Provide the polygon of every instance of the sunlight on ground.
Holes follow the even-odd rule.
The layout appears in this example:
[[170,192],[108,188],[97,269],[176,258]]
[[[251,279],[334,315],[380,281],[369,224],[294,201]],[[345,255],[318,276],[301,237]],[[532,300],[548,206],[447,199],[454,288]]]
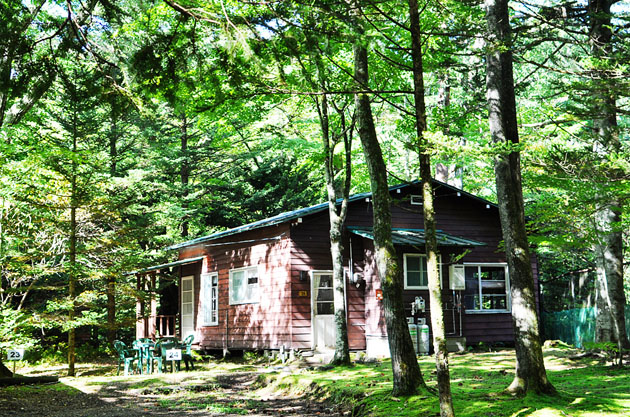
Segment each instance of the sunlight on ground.
[[[439,405],[436,397],[426,392],[414,396],[399,398],[391,398],[392,381],[391,364],[388,360],[345,367],[319,369],[302,361],[289,364],[271,363],[261,360],[234,362],[207,359],[196,362],[196,371],[147,375],[115,376],[116,366],[102,364],[77,366],[77,378],[63,377],[59,386],[107,397],[113,393],[131,398],[141,398],[148,392],[157,397],[164,408],[201,407],[211,412],[223,412],[208,409],[209,394],[197,394],[194,387],[207,387],[217,383],[217,379],[239,374],[257,374],[251,393],[255,398],[266,400],[280,396],[294,398],[305,394],[327,399],[333,403],[343,403],[361,410],[363,416],[383,417],[429,415],[439,414]],[[513,380],[515,360],[514,350],[506,349],[494,352],[454,354],[450,356],[451,376],[454,404],[458,417],[492,416],[497,417],[604,417],[630,417],[630,373],[625,370],[618,370],[591,358],[570,359],[578,350],[563,348],[547,348],[544,352],[548,376],[561,394],[555,397],[529,395],[523,398],[515,398],[502,392]],[[434,357],[425,356],[418,359],[428,387],[436,387]],[[67,371],[64,366],[24,368],[23,374],[55,373],[62,377]],[[245,406],[217,393],[216,398],[226,402],[229,412],[243,411]]]

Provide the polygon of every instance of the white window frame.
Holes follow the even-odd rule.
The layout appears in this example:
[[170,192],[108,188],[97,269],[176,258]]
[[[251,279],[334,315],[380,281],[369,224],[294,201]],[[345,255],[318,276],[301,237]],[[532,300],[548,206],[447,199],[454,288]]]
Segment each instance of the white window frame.
[[[477,309],[471,310],[467,309],[465,310],[466,314],[493,314],[500,313],[502,314],[511,312],[511,299],[510,284],[509,271],[507,263],[474,263],[476,262],[467,263],[463,263],[464,267],[479,267],[477,268],[486,267],[503,267],[505,271],[506,299],[506,309]],[[479,283],[479,295],[481,300],[483,299],[483,295],[481,283]]]
[[190,314],[192,323],[192,331],[195,332],[195,314],[196,310],[195,297],[195,275],[187,275],[180,278],[180,295],[179,293],[180,300],[179,304],[180,312],[180,333],[182,338],[187,337],[189,334],[183,334],[184,315],[183,284],[184,280],[191,282],[191,289],[189,290],[191,293],[191,304],[192,310]]
[[[403,281],[405,290],[428,290],[428,286],[408,286],[407,281],[407,257],[414,257],[427,258],[427,254],[415,253],[403,253]],[[442,268],[441,255],[438,255],[438,271],[440,279],[440,288],[443,288]]]
[[[315,312],[314,306],[316,302],[314,298],[315,293],[314,288],[314,279],[316,275],[329,275],[333,277],[333,291],[334,289],[334,275],[332,270],[310,270],[309,273],[311,293],[311,317],[314,317],[314,310]],[[347,303],[344,299],[345,304],[344,306],[346,310],[346,317],[347,315]],[[345,283],[345,278],[344,281],[344,295],[346,291]],[[333,301],[333,310],[334,308],[334,299]],[[345,277],[345,271],[344,273],[344,279]]]
[[[217,272],[212,272],[210,273],[201,274],[201,287],[202,293],[201,297],[202,301],[202,312],[201,316],[202,320],[202,326],[218,326],[219,295],[218,274]],[[215,310],[210,312],[210,320],[206,322],[206,309],[212,310],[213,298],[213,294],[216,299]],[[207,287],[206,280],[210,280],[210,285]],[[213,278],[216,278],[216,285],[213,281]],[[208,293],[208,287],[211,293]],[[212,321],[212,317],[216,318]]]
[[[229,273],[229,304],[231,305],[252,304],[259,303],[260,297],[260,289],[259,285],[260,281],[260,272],[257,264],[256,266],[251,266],[232,269]],[[256,271],[257,280],[256,284],[246,284],[251,288],[256,288],[255,292],[252,297],[246,300],[234,300],[233,275],[237,272],[243,272],[247,273],[247,271]]]
[[423,196],[421,195],[410,195],[410,204],[413,205],[423,205]]

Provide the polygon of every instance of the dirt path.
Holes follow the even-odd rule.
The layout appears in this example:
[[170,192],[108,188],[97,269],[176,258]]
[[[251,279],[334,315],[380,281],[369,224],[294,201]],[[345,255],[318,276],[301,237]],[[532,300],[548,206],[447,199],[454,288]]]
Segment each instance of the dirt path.
[[260,393],[258,381],[259,372],[241,372],[211,376],[202,374],[195,377],[185,373],[175,376],[118,378],[62,378],[61,383],[35,386],[0,388],[0,416],[38,417],[43,416],[57,417],[172,416],[237,416],[241,415],[256,416],[337,416],[350,415],[338,406],[330,403],[310,401],[303,396],[299,397]]

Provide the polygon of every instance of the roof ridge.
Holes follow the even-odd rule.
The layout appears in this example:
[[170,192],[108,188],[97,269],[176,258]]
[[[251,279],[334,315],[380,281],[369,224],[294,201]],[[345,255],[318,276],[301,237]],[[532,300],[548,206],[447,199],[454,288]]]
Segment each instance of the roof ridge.
[[[281,213],[274,216],[222,231],[169,246],[165,250],[174,250],[229,236],[263,227],[275,225],[301,217],[319,212],[325,210],[329,202],[323,202],[311,206]],[[479,197],[446,183],[440,181],[433,178],[432,182],[440,186],[446,187],[487,204],[497,207],[497,205],[481,197]],[[395,185],[388,187],[388,192],[419,184],[420,180],[413,180],[413,181]],[[351,202],[366,198],[371,198],[373,192],[365,192],[352,195],[347,199]],[[344,200],[340,198],[336,200],[336,204],[340,204]]]

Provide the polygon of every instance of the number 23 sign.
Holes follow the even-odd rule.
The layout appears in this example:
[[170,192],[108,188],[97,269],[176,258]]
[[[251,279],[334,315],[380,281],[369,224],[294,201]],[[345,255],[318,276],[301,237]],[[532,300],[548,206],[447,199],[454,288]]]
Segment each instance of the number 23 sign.
[[7,351],[7,360],[10,361],[15,361],[22,360],[24,356],[24,349],[12,349]]

